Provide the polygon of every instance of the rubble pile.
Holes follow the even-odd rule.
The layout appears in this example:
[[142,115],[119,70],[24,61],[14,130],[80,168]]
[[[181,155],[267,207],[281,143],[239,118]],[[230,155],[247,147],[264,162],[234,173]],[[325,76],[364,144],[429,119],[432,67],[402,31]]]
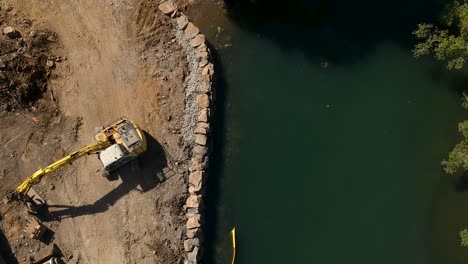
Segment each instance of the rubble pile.
[[47,83],[51,70],[55,67],[55,63],[60,62],[63,58],[50,55],[53,44],[57,41],[54,33],[44,29],[39,29],[35,30],[32,21],[28,19],[14,18],[18,15],[1,10],[0,15],[0,110],[10,112],[16,109],[23,109],[31,106],[47,89]]

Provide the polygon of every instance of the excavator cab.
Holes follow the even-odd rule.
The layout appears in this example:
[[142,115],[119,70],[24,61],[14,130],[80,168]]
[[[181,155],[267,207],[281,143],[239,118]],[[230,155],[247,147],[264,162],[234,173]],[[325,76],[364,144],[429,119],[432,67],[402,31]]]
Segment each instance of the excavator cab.
[[111,144],[110,146],[102,150],[97,154],[103,166],[102,171],[103,176],[109,177],[110,172],[127,163],[146,151],[147,145],[144,133],[132,122],[125,117],[121,117],[110,125],[101,129],[95,136],[96,141],[100,141],[106,138]]

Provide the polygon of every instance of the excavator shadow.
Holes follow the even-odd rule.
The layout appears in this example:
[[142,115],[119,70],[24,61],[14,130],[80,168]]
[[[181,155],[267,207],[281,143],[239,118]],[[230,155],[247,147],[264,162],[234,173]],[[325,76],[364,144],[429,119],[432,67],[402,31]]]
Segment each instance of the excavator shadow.
[[167,158],[164,150],[160,143],[153,137],[145,131],[144,132],[147,140],[148,148],[146,152],[134,160],[117,169],[112,176],[120,178],[121,182],[117,187],[94,202],[95,203],[74,206],[68,205],[46,205],[45,212],[39,215],[42,221],[60,221],[61,219],[70,218],[86,215],[98,214],[106,211],[119,200],[130,192],[135,190],[142,193],[149,191],[156,187],[164,178],[163,169],[167,167]]

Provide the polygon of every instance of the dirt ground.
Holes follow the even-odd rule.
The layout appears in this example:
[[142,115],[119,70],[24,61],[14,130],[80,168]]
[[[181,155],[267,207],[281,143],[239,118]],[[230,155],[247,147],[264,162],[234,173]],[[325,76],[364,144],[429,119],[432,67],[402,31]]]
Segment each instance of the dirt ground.
[[[138,159],[117,171],[118,180],[110,181],[101,176],[99,161],[95,156],[88,156],[46,177],[34,189],[47,201],[49,213],[42,219],[51,230],[45,242],[58,244],[66,263],[179,263],[183,258],[183,240],[185,217],[183,207],[187,194],[186,182],[188,158],[191,145],[180,133],[184,112],[185,101],[183,82],[188,70],[184,52],[174,37],[174,29],[169,19],[156,10],[159,1],[131,0],[92,0],[70,1],[36,0],[4,0],[0,4],[3,12],[9,12],[16,20],[0,22],[1,29],[8,23],[19,23],[23,17],[31,20],[31,26],[19,29],[23,35],[39,29],[55,32],[57,39],[52,54],[64,58],[52,72],[46,92],[35,102],[21,109],[4,109],[0,114],[0,183],[0,193],[13,188],[36,170],[80,147],[93,142],[95,128],[109,123],[121,116],[127,116],[146,131],[149,143],[148,152]],[[46,244],[24,237],[23,227],[28,218],[25,207],[17,203],[5,205],[0,203],[1,226],[18,261],[22,262]]]

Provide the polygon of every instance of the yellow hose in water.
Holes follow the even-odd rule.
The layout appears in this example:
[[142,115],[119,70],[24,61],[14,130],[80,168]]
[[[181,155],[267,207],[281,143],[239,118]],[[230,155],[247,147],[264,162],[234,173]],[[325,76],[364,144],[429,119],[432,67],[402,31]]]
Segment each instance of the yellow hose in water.
[[231,231],[232,243],[233,251],[232,260],[232,264],[236,263],[235,262],[236,252],[236,239],[235,226]]

